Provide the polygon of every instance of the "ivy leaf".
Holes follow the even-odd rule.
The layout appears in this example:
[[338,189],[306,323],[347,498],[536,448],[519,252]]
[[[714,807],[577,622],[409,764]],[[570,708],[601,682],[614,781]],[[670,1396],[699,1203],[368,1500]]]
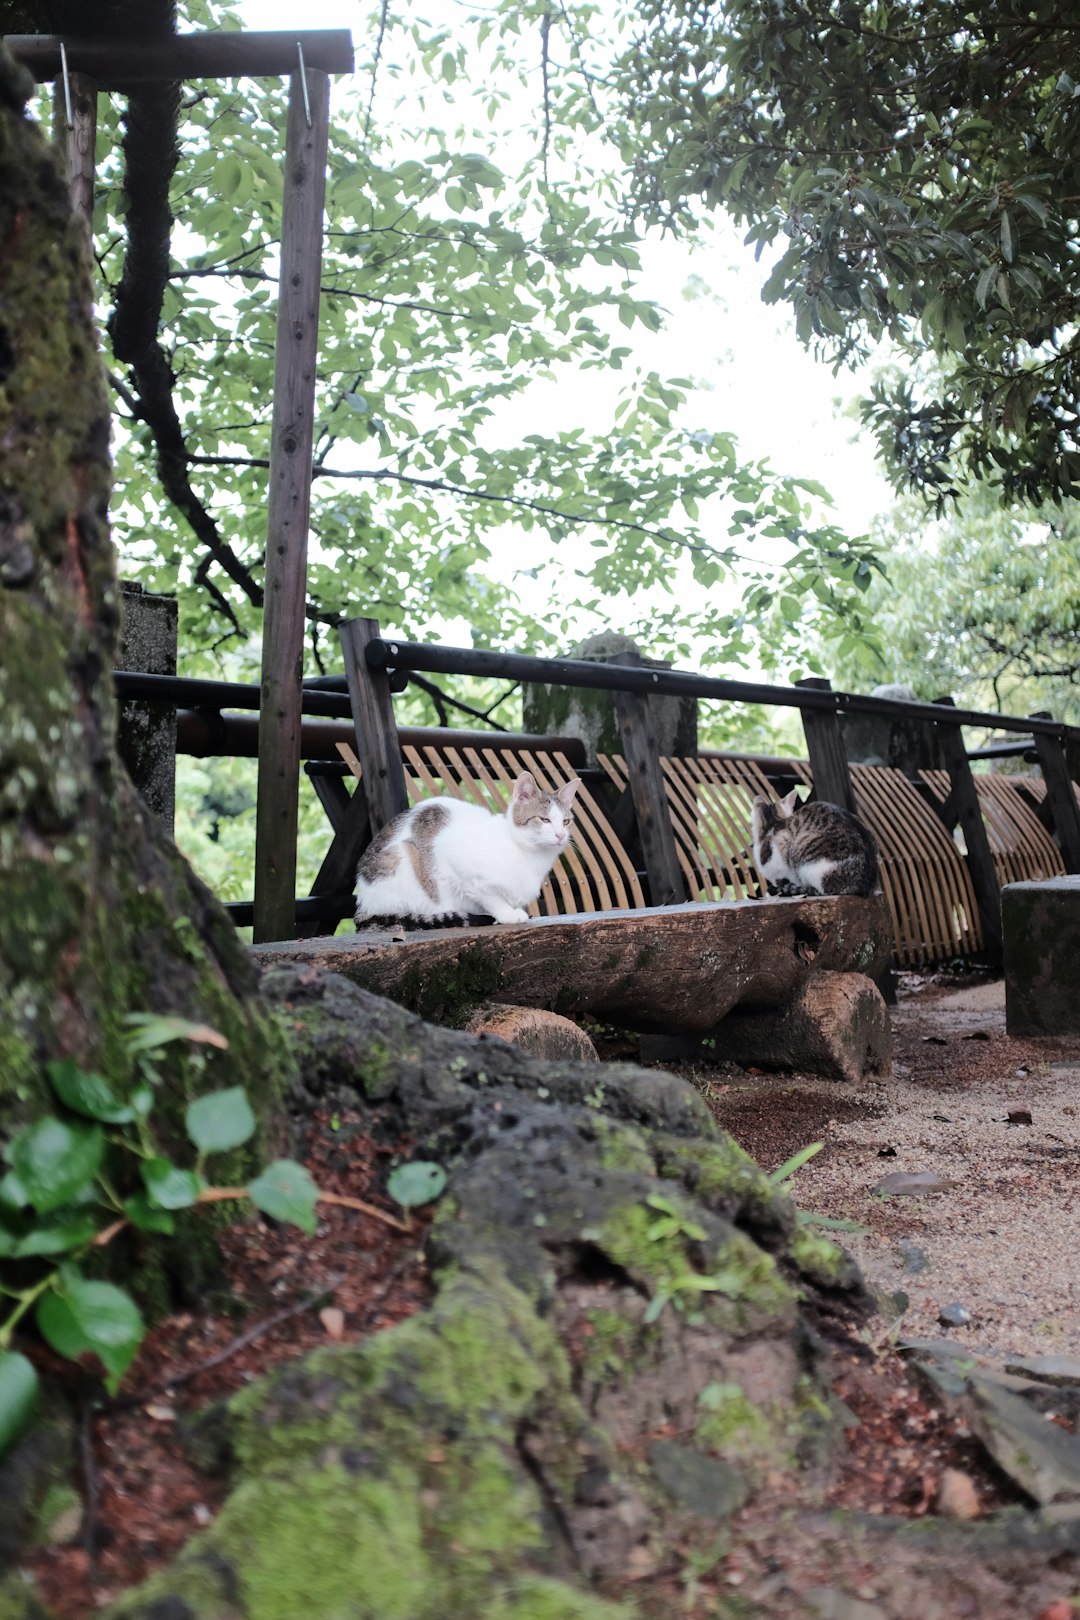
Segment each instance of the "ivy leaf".
[[26,1430],[35,1415],[39,1386],[36,1371],[30,1362],[20,1352],[0,1351],[0,1457],[6,1454]]
[[37,1222],[22,1237],[18,1238],[11,1252],[14,1259],[61,1254],[81,1247],[91,1241],[99,1228],[99,1221],[90,1213],[72,1212],[53,1222]]
[[196,1203],[202,1187],[201,1178],[193,1172],[179,1168],[163,1157],[156,1157],[141,1162],[140,1172],[149,1197],[154,1205],[163,1210],[173,1210],[187,1208]]
[[87,1280],[77,1273],[68,1272],[59,1289],[46,1292],[37,1305],[36,1318],[41,1334],[55,1351],[72,1360],[87,1352],[95,1353],[107,1371],[106,1388],[114,1394],[137,1351],[144,1332],[144,1326],[139,1310],[128,1294],[109,1283]]
[[256,1129],[256,1121],[243,1088],[234,1087],[225,1090],[204,1095],[189,1105],[185,1118],[189,1138],[201,1153],[212,1153],[226,1151],[241,1145],[250,1139]]
[[84,1072],[72,1058],[50,1062],[46,1066],[50,1081],[57,1096],[71,1110],[103,1123],[121,1124],[130,1122],[134,1116],[131,1107],[120,1102],[105,1079],[100,1074]]
[[9,1161],[27,1200],[41,1213],[47,1213],[71,1202],[91,1187],[103,1160],[106,1140],[100,1128],[67,1123],[53,1116],[47,1116],[20,1131],[8,1148]]
[[169,1235],[175,1231],[175,1222],[172,1216],[167,1210],[153,1205],[145,1192],[137,1192],[124,1201],[124,1211],[130,1221],[137,1229]]
[[275,1219],[291,1222],[310,1234],[315,1232],[316,1225],[315,1209],[318,1197],[318,1188],[306,1168],[291,1160],[277,1160],[268,1166],[248,1187],[249,1196],[258,1209]]
[[447,1175],[442,1166],[436,1163],[427,1161],[413,1161],[394,1170],[387,1180],[388,1191],[398,1204],[406,1210],[422,1206],[438,1198],[446,1187]]

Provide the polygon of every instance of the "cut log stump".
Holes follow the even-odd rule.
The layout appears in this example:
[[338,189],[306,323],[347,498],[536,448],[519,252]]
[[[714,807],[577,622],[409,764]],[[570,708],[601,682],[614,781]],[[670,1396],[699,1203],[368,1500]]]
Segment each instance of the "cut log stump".
[[572,1020],[546,1010],[491,1002],[476,1008],[466,1027],[467,1032],[479,1036],[496,1036],[537,1056],[551,1060],[599,1062],[598,1052],[591,1038]]
[[860,973],[822,972],[807,980],[787,1004],[767,1012],[733,1013],[713,1031],[716,1057],[767,1069],[811,1072],[854,1085],[887,1078],[891,1071],[891,1031],[887,1007],[874,982]]
[[430,1021],[463,1028],[477,1005],[490,1000],[544,1008],[573,1017],[583,1014],[638,1030],[706,1035],[736,1006],[756,1009],[787,1004],[804,982],[824,971],[853,971],[873,978],[890,964],[893,938],[883,895],[866,898],[847,896],[683,905],[544,918],[520,924],[424,931],[401,938],[382,932],[265,944],[254,948],[255,959],[265,967],[291,962],[342,974],[367,989],[402,1004]]

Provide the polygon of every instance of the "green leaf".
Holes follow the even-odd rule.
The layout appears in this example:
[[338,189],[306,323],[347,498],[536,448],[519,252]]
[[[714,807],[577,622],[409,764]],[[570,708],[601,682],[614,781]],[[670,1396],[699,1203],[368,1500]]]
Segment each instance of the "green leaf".
[[426,1161],[413,1161],[394,1170],[388,1179],[388,1191],[398,1204],[407,1210],[424,1205],[438,1198],[446,1186],[447,1178],[445,1170],[437,1163]]
[[88,1280],[69,1270],[60,1288],[46,1292],[38,1303],[36,1317],[39,1329],[50,1346],[60,1354],[72,1360],[87,1352],[95,1353],[107,1370],[106,1386],[113,1394],[137,1351],[145,1330],[141,1316],[130,1296],[112,1284]]
[[0,1212],[23,1210],[29,1202],[25,1189],[16,1175],[10,1171],[0,1179]]
[[1000,239],[1002,254],[1006,263],[1011,263],[1015,255],[1015,237],[1013,224],[1009,212],[1005,211],[1001,215],[1000,228]]
[[200,1177],[193,1172],[176,1166],[163,1157],[156,1157],[140,1163],[140,1172],[150,1200],[160,1209],[173,1210],[186,1208],[196,1203],[202,1184]]
[[0,1457],[4,1456],[18,1440],[32,1422],[36,1409],[39,1386],[37,1374],[31,1363],[20,1352],[0,1351]]
[[243,1088],[234,1087],[225,1090],[204,1095],[189,1105],[185,1117],[188,1136],[201,1153],[212,1153],[226,1151],[241,1145],[250,1139],[256,1128],[255,1118]]
[[99,1221],[90,1213],[73,1212],[53,1222],[38,1222],[16,1242],[12,1251],[12,1258],[23,1258],[61,1254],[83,1247],[91,1241],[99,1228]]
[[779,1186],[797,1172],[804,1164],[824,1147],[824,1142],[820,1141],[805,1146],[799,1150],[779,1167],[769,1174],[768,1180],[775,1186]]
[[306,1168],[291,1160],[277,1160],[270,1164],[248,1187],[249,1196],[258,1209],[275,1219],[292,1223],[309,1233],[314,1233],[316,1226],[316,1205],[318,1197],[318,1188]]
[[151,1203],[146,1193],[141,1191],[132,1195],[124,1201],[124,1211],[131,1223],[140,1230],[161,1233],[168,1235],[175,1231],[175,1222],[172,1216],[167,1210],[157,1207]]
[[53,1116],[46,1116],[23,1130],[15,1137],[8,1149],[9,1160],[28,1201],[41,1213],[47,1213],[62,1206],[90,1188],[102,1163],[105,1149],[105,1138],[100,1128],[67,1123]]
[[106,1080],[100,1074],[84,1072],[72,1058],[50,1062],[46,1066],[51,1084],[59,1099],[70,1109],[100,1122],[118,1124],[131,1122],[133,1115],[132,1109],[117,1098]]

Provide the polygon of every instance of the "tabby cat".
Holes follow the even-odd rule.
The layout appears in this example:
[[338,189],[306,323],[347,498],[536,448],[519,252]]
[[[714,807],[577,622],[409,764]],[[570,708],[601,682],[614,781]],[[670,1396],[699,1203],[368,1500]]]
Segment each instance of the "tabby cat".
[[769,893],[784,895],[870,895],[878,884],[878,858],[873,836],[859,818],[837,805],[822,801],[799,803],[796,788],[777,803],[760,795],[753,800],[752,813],[754,861]]

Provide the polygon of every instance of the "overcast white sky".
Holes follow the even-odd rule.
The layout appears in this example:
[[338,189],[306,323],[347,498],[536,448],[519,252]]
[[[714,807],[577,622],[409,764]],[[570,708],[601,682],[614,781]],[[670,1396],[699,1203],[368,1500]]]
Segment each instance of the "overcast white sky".
[[[671,376],[691,376],[702,381],[699,425],[736,432],[747,457],[768,457],[778,472],[817,478],[832,492],[840,524],[851,532],[863,531],[875,513],[889,505],[889,489],[875,467],[872,442],[840,410],[869,384],[847,373],[834,378],[829,368],[813,360],[796,339],[788,307],[768,308],[758,296],[766,274],[726,218],[717,218],[708,243],[695,247],[660,237],[645,243],[641,296],[657,300],[670,314],[664,333],[620,332],[620,341],[632,344],[643,366]],[[303,28],[351,28],[357,45],[357,77],[363,76],[367,10],[352,0],[309,0],[302,12]],[[529,413],[531,432],[567,424],[567,391],[539,384],[517,410]],[[250,28],[283,29],[297,26],[296,0],[239,0],[238,9]],[[594,371],[580,378],[587,390],[574,393],[582,409],[595,415],[605,408],[605,386]],[[687,301],[683,293],[692,274],[710,286],[717,302]],[[449,22],[463,10],[451,0],[429,0],[422,8],[425,19],[445,12]],[[331,94],[340,107],[345,84],[338,79]],[[611,400],[617,384],[608,384]]]

